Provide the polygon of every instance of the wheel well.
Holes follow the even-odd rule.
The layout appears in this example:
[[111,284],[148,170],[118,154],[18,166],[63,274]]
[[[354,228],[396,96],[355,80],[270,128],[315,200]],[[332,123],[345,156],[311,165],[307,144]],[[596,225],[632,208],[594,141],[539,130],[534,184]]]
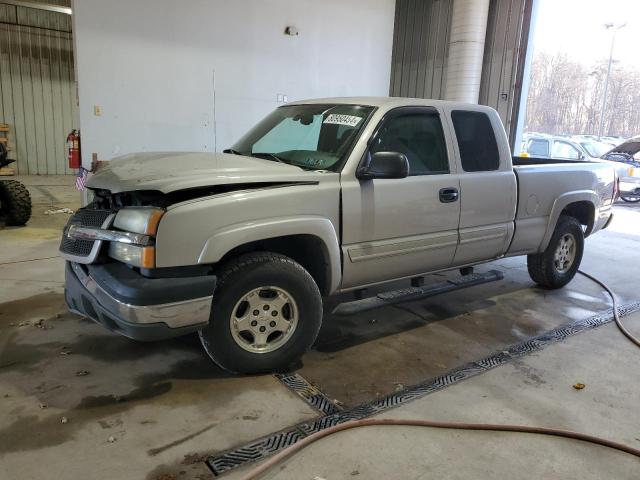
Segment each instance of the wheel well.
[[593,229],[595,217],[595,207],[590,201],[580,201],[569,204],[565,207],[561,213],[561,215],[567,215],[576,218],[580,223],[586,227],[585,236],[589,235]]
[[302,234],[278,237],[250,242],[236,247],[224,255],[218,263],[220,265],[239,255],[252,252],[267,251],[281,254],[291,258],[305,268],[313,278],[322,294],[328,296],[331,283],[329,253],[324,243],[318,236]]

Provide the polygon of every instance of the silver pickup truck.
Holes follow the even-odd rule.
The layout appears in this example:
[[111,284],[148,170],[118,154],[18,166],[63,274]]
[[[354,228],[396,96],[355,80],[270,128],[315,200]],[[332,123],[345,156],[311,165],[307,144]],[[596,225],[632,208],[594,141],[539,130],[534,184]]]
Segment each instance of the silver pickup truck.
[[617,192],[615,170],[606,164],[513,158],[498,113],[487,107],[442,101],[395,98],[340,98],[295,102],[276,109],[224,153],[147,153],[130,155],[113,160],[89,179],[90,203],[75,214],[64,229],[60,250],[66,261],[66,300],[70,309],[128,337],[147,341],[198,332],[204,349],[219,366],[234,372],[268,371],[284,367],[312,346],[324,317],[322,297],[401,279],[415,279],[430,273],[466,267],[507,256],[526,255],[531,279],[545,288],[561,288],[573,278],[582,259],[584,238],[609,225]]

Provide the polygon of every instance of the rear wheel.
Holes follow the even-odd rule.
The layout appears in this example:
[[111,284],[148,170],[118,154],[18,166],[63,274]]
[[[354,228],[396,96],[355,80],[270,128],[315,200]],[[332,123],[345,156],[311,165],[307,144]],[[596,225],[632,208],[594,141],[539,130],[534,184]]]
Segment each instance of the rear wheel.
[[30,219],[32,206],[30,195],[26,187],[20,182],[13,180],[4,180],[0,182],[0,217],[2,217],[7,225],[11,226],[24,225]]
[[542,287],[553,289],[561,288],[571,281],[575,275],[580,265],[584,247],[584,235],[581,224],[573,217],[562,215],[559,219],[555,230],[547,247],[544,252],[534,255],[528,255],[527,260],[528,271],[531,278]]
[[319,289],[310,274],[300,265],[288,257],[272,253],[252,253],[240,257],[229,264],[220,273],[213,303],[210,324],[199,333],[204,349],[213,361],[226,370],[236,373],[253,373],[271,371],[285,368],[302,355],[314,342],[322,322],[322,303]]

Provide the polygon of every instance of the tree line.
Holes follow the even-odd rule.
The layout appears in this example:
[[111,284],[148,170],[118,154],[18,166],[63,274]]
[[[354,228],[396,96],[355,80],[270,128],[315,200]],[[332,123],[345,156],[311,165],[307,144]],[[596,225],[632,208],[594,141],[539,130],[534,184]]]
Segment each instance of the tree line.
[[525,131],[555,134],[586,134],[597,135],[601,118],[604,113],[603,135],[628,137],[640,135],[640,72],[614,62],[610,76],[605,109],[602,113],[602,99],[607,69],[607,60],[590,67],[570,59],[566,54],[540,52],[535,54],[532,65],[532,74],[526,112]]

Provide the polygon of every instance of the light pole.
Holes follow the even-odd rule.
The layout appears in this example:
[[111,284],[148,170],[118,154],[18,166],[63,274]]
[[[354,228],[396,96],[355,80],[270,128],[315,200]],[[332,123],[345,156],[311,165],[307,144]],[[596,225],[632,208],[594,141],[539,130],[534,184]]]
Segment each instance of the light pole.
[[617,31],[626,26],[626,22],[618,25],[611,23],[604,24],[605,30],[612,30],[613,32],[611,40],[610,54],[609,56],[607,72],[605,80],[604,89],[602,100],[600,119],[598,131],[598,140],[600,140],[603,132],[605,111],[606,101],[608,90],[608,86],[610,75],[613,56],[615,38]]

